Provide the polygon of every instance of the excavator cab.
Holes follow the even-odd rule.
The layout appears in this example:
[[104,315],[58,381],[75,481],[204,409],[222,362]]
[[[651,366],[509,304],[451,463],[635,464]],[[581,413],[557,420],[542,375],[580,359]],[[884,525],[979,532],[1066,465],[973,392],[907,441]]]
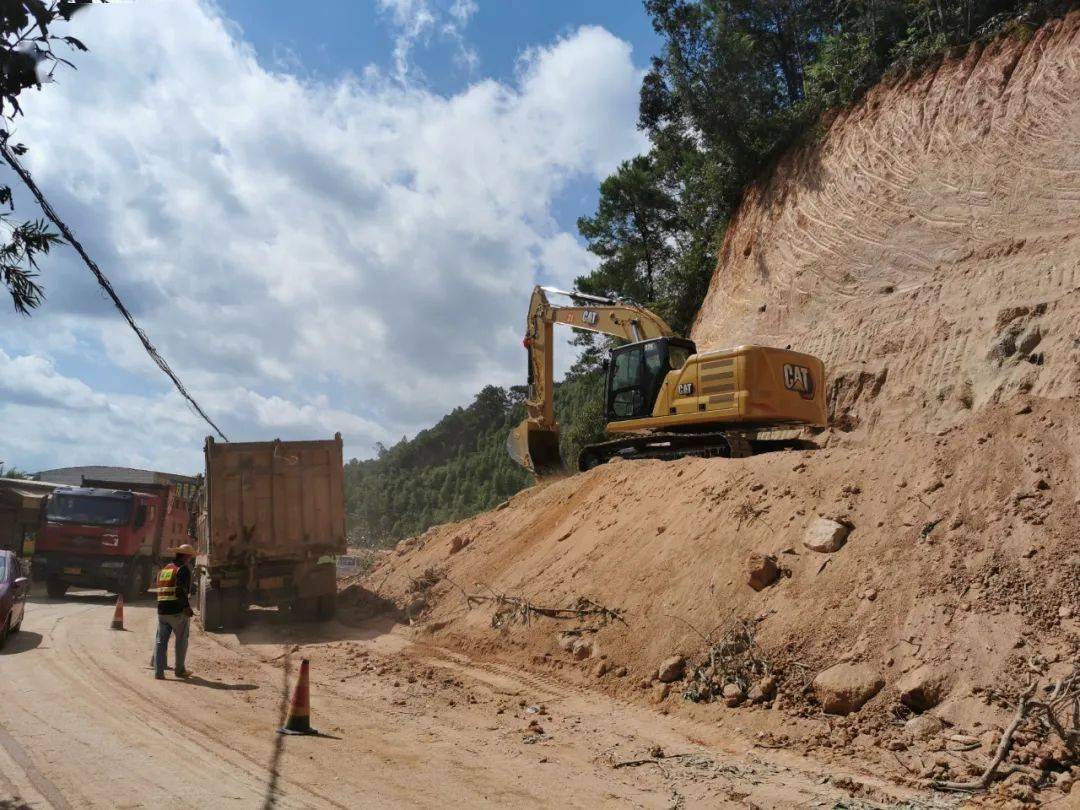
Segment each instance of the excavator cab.
[[658,396],[669,372],[683,367],[689,357],[696,353],[696,346],[692,341],[674,337],[663,337],[655,339],[633,343],[612,350],[608,364],[606,410],[608,422],[641,418],[651,416]]

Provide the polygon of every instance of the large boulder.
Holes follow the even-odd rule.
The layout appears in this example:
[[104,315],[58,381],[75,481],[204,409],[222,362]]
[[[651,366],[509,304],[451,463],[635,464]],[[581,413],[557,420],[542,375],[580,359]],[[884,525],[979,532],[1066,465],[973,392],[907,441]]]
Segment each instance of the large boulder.
[[947,694],[951,685],[951,677],[948,671],[933,666],[923,665],[904,675],[897,684],[901,703],[916,711],[922,712],[937,706]]
[[813,681],[814,693],[825,712],[833,714],[845,715],[857,710],[881,690],[885,683],[876,668],[865,664],[840,663],[819,673]]
[[684,657],[677,655],[665,660],[658,668],[657,679],[663,683],[671,683],[679,680],[684,676],[686,662]]
[[814,520],[806,529],[803,540],[803,545],[810,550],[827,553],[835,552],[843,546],[850,531],[849,527],[836,521],[820,517]]
[[774,556],[756,552],[749,557],[748,564],[748,584],[756,591],[760,591],[774,582],[780,577],[780,570]]

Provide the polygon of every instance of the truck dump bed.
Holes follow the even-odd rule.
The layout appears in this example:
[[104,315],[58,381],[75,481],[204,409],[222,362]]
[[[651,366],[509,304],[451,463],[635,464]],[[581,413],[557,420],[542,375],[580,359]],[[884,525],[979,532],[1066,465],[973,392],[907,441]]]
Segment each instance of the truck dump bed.
[[332,440],[284,442],[218,443],[208,437],[205,446],[205,480],[198,519],[199,562],[209,567],[250,564],[265,561],[303,561],[346,552],[342,441],[339,433]]

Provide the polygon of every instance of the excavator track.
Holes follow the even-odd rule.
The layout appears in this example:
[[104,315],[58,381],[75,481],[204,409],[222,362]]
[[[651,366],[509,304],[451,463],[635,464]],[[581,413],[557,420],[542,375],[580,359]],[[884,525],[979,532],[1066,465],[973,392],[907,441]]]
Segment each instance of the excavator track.
[[655,433],[632,436],[590,445],[582,449],[578,462],[579,471],[586,471],[617,457],[628,460],[651,459],[672,460],[688,456],[738,458],[754,455],[750,440],[740,432],[681,433]]

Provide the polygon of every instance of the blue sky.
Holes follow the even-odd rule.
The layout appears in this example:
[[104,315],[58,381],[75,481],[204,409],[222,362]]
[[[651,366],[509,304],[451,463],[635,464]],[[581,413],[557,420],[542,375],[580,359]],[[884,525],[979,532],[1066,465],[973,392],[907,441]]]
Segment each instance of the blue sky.
[[[375,445],[416,433],[487,385],[522,383],[524,360],[519,340],[532,284],[568,284],[596,264],[576,236],[575,219],[593,210],[598,183],[617,165],[648,147],[636,124],[638,88],[657,41],[636,1],[514,2],[507,0],[329,0],[313,6],[275,0],[145,0],[92,8],[75,18],[71,31],[91,47],[58,82],[26,97],[14,134],[31,148],[26,160],[36,179],[93,254],[189,389],[234,440],[313,438],[343,432],[347,455],[369,456]],[[60,248],[42,266],[47,303],[28,320],[0,308],[0,461],[31,469],[82,464],[117,464],[192,472],[198,469],[206,426],[186,408],[68,248]],[[32,202],[19,198],[20,211],[31,214]]]
[[[478,58],[473,67],[460,64],[454,42],[436,33],[427,38],[427,46],[417,48],[414,58],[427,85],[441,94],[453,94],[480,77],[511,81],[522,57],[529,49],[567,35],[586,25],[598,25],[633,46],[634,63],[644,68],[661,43],[639,0],[497,0],[478,3],[462,34]],[[377,0],[322,0],[315,14],[293,0],[218,0],[225,14],[242,28],[245,39],[255,47],[261,61],[269,67],[297,70],[331,80],[345,71],[360,72],[373,63],[389,67],[393,61],[395,28],[389,15],[380,12]],[[598,197],[598,185],[589,178],[578,178],[557,198],[553,210],[562,227],[573,230],[578,217],[593,211]]]

